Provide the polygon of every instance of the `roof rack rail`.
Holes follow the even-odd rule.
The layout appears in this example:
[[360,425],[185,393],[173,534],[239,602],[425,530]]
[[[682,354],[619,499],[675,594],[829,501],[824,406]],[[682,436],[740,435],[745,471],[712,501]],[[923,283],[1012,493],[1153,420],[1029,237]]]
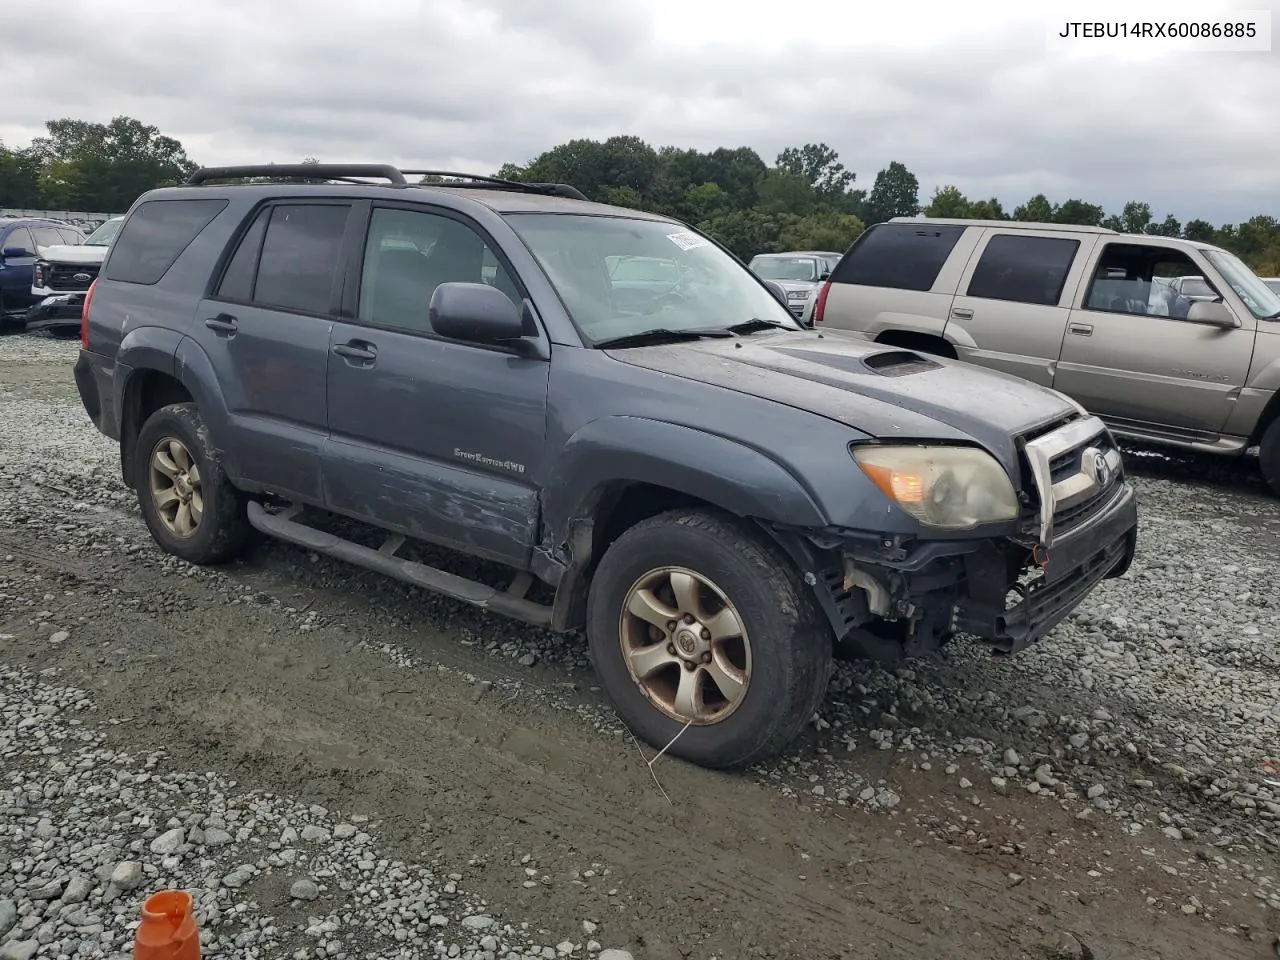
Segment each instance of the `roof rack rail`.
[[396,185],[408,185],[404,175],[396,166],[388,164],[276,164],[211,167],[199,169],[188,178],[187,185],[197,185],[214,180],[268,177],[337,180],[358,183],[363,182],[352,178],[383,178]]
[[421,176],[433,176],[453,178],[458,181],[470,181],[466,183],[452,182],[431,183],[430,186],[500,189],[554,196],[585,201],[589,201],[588,197],[572,185],[560,183],[526,182],[474,174],[437,170],[403,170],[403,174]]

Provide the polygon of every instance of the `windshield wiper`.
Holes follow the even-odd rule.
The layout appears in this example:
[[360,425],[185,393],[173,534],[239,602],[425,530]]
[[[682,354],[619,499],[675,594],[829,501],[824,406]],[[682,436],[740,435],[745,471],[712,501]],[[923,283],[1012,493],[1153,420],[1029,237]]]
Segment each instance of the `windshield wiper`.
[[728,326],[723,329],[736,334],[747,334],[768,329],[792,329],[783,323],[755,318]]
[[597,342],[593,346],[598,349],[634,347],[693,341],[705,338],[726,338],[732,335],[728,332],[721,330],[675,330],[660,328],[621,336]]

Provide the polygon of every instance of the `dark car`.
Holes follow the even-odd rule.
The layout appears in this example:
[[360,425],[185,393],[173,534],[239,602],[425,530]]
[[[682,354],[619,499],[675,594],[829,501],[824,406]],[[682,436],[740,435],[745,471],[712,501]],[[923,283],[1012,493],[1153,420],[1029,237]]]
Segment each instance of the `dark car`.
[[[86,302],[76,380],[85,409],[101,431],[120,442],[122,467],[154,539],[167,552],[198,564],[239,556],[254,530],[556,632],[583,628],[602,686],[629,727],[650,743],[707,766],[741,766],[779,751],[804,727],[822,700],[837,650],[893,659],[931,652],[963,630],[1006,652],[1022,650],[1067,616],[1102,579],[1123,575],[1135,550],[1136,500],[1108,430],[1059,393],[992,371],[800,328],[772,290],[715,241],[668,217],[589,202],[573,187],[472,178],[413,186],[396,167],[312,165],[205,169],[184,186],[148,192],[131,209]],[[412,539],[491,561],[508,576],[474,581],[405,556]],[[676,262],[678,284],[644,291],[649,271],[617,298],[610,270],[629,257]],[[239,178],[304,176],[335,182],[236,184]]]
[[40,298],[32,292],[35,265],[41,248],[83,243],[85,238],[80,230],[70,225],[56,221],[30,218],[0,218],[0,328],[22,324],[17,322]]

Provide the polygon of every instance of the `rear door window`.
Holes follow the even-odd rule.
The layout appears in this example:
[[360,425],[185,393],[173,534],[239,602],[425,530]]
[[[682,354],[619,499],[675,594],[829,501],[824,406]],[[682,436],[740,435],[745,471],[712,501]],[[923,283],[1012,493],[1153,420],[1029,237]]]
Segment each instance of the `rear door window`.
[[189,200],[152,200],[139,205],[125,223],[111,248],[103,275],[108,280],[150,285],[159,282],[178,257],[211,221],[228,205],[226,199],[193,199]]
[[998,234],[990,237],[974,271],[966,295],[973,297],[1039,305],[1055,305],[1059,302],[1064,284],[1079,247],[1079,241],[1073,239]]
[[66,244],[66,240],[57,228],[40,226],[30,228],[34,236],[35,242],[38,247],[60,246]]
[[862,234],[838,264],[830,279],[834,283],[851,284],[918,291],[929,291],[966,228],[958,225],[932,225],[909,223],[881,223],[873,226]]
[[263,243],[252,296],[253,302],[260,306],[321,315],[330,313],[334,283],[350,204],[310,204],[280,204],[272,208]]

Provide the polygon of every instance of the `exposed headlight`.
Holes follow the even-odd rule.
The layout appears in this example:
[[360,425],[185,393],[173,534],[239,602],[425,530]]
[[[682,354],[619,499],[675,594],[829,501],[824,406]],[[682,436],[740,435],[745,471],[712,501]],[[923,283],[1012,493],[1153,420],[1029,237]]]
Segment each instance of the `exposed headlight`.
[[863,471],[891,500],[927,526],[949,530],[966,530],[981,524],[1013,520],[1019,515],[1019,504],[1011,481],[999,463],[985,451],[970,447],[948,446],[902,446],[856,445],[850,448],[854,460]]

